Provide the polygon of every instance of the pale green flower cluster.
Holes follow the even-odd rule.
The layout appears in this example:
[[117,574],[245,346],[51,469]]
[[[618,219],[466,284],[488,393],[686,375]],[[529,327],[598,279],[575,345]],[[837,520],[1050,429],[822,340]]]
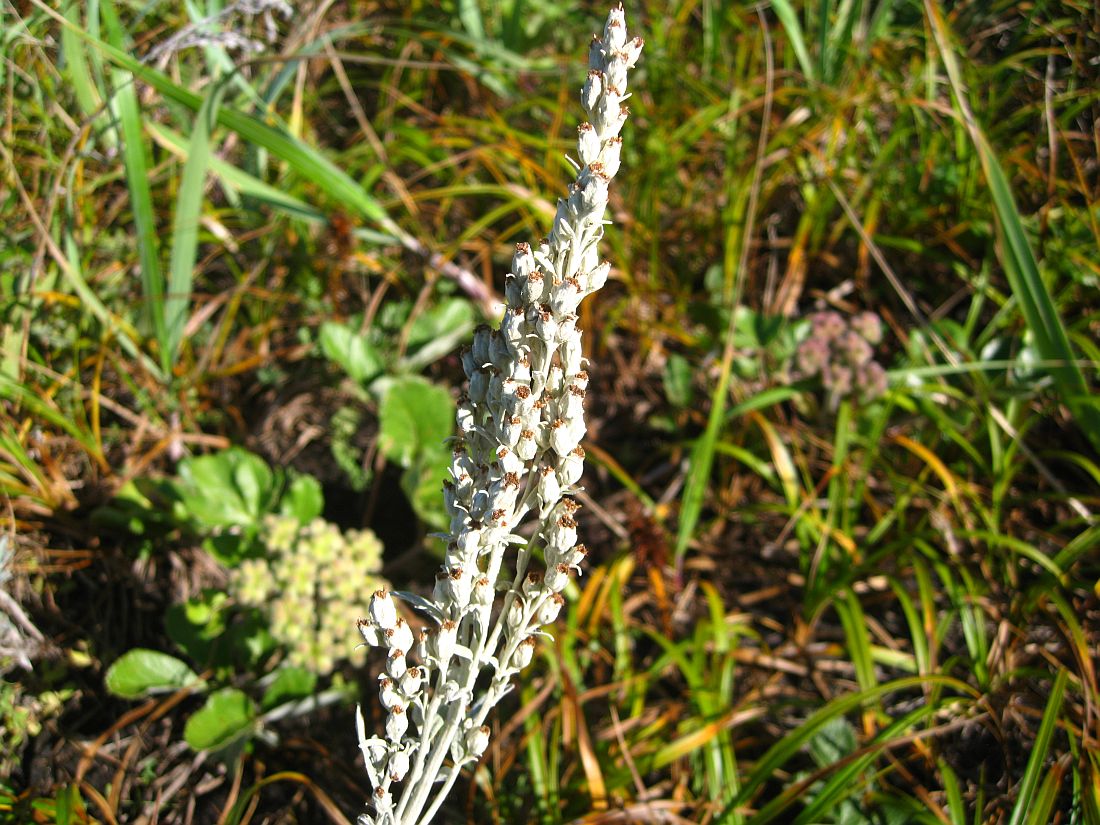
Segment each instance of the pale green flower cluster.
[[357,666],[365,664],[366,649],[348,634],[347,616],[365,614],[370,593],[386,584],[379,574],[382,562],[382,544],[370,530],[341,531],[337,526],[320,518],[303,525],[291,516],[272,516],[265,520],[260,539],[269,552],[267,558],[246,560],[230,573],[229,589],[239,603],[260,609],[266,614],[272,636],[286,647],[289,662],[323,676],[331,673],[339,662],[346,660]]

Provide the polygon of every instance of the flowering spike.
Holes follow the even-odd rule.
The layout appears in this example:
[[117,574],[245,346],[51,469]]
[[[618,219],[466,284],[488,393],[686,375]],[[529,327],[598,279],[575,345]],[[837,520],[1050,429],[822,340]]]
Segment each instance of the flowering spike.
[[[589,68],[580,97],[587,119],[578,127],[578,176],[559,200],[549,236],[535,244],[517,243],[505,284],[506,306],[498,329],[479,326],[461,361],[469,386],[458,407],[449,482],[444,484],[444,501],[449,522],[444,563],[436,579],[432,601],[418,606],[434,623],[415,634],[384,592],[377,593],[361,626],[365,641],[386,650],[385,672],[378,686],[385,712],[385,739],[359,737],[373,788],[374,816],[359,817],[366,825],[423,825],[431,820],[462,769],[482,756],[489,743],[488,713],[512,687],[512,679],[533,660],[539,628],[556,620],[565,602],[562,592],[588,551],[577,543],[576,502],[561,495],[576,486],[583,472],[584,400],[589,381],[577,322],[580,301],[606,283],[610,267],[598,259],[610,184],[620,167],[628,72],[638,61],[643,41],[628,36],[624,9],[619,3],[610,11],[601,35],[595,36],[589,50]],[[545,567],[528,569],[529,561],[541,552]],[[393,783],[401,783],[397,800],[390,795]],[[527,519],[534,520],[533,530],[520,529]]]

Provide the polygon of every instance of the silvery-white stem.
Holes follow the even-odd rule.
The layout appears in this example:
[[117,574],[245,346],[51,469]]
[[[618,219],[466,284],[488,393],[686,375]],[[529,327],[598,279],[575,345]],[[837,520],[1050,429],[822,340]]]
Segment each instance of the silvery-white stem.
[[[399,594],[433,624],[416,633],[399,614],[392,593],[377,591],[359,628],[366,642],[385,651],[385,669],[379,680],[379,699],[387,714],[383,736],[368,737],[361,712],[357,717],[359,742],[372,787],[372,815],[362,814],[359,825],[422,825],[432,820],[463,768],[477,763],[489,744],[488,713],[512,688],[512,678],[531,662],[540,628],[553,622],[565,601],[561,593],[588,551],[577,542],[576,503],[569,495],[583,471],[584,399],[588,381],[577,312],[581,300],[605,284],[610,266],[599,260],[597,246],[603,234],[609,183],[619,169],[628,75],[640,56],[643,41],[628,37],[621,4],[610,11],[602,35],[594,37],[589,52],[589,70],[580,98],[588,118],[578,129],[577,177],[559,203],[549,237],[537,244],[518,243],[505,284],[506,307],[498,329],[481,326],[461,356],[469,387],[459,403],[450,478],[444,485],[444,501],[450,521],[445,557],[430,600]],[[521,537],[518,528],[529,515],[538,520],[531,538]],[[493,673],[488,686],[475,695],[478,678],[487,668]],[[529,572],[532,560],[541,557],[543,569]]]

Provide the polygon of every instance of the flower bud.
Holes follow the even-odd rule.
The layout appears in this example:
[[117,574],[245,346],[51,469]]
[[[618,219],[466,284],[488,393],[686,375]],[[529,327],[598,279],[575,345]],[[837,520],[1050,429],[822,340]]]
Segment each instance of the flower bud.
[[566,548],[572,547],[576,543],[577,533],[577,522],[571,515],[562,514],[547,527],[545,535],[547,546],[554,549],[560,553]]
[[644,43],[643,39],[639,37],[635,37],[623,46],[622,50],[626,56],[627,68],[633,68],[636,64],[640,56]]
[[392,710],[395,706],[404,706],[404,698],[398,690],[394,681],[386,676],[379,679],[379,694],[380,702],[387,711]]
[[585,453],[584,449],[579,446],[568,454],[560,459],[558,464],[557,473],[559,484],[563,487],[572,487],[582,476]]
[[568,583],[570,575],[570,569],[566,564],[559,563],[548,568],[544,577],[544,584],[547,590],[554,592],[562,592]]
[[396,751],[390,756],[387,766],[387,771],[392,781],[397,782],[401,781],[407,773],[410,767],[410,754],[411,748],[406,747]]
[[511,272],[520,282],[525,281],[536,268],[536,264],[529,244],[525,242],[521,242],[516,244],[511,266]]
[[558,404],[558,412],[559,416],[567,421],[572,421],[583,417],[583,400],[585,396],[585,391],[574,384],[570,384],[565,389]]
[[456,415],[456,423],[458,428],[464,435],[468,435],[474,431],[477,427],[476,415],[467,397],[461,400],[457,406]]
[[540,590],[542,586],[542,574],[532,570],[526,577],[522,586],[523,592],[526,596],[530,596]]
[[493,330],[490,336],[490,342],[489,351],[490,361],[498,370],[505,371],[510,363],[514,356],[512,349],[507,337],[503,334],[496,330]]
[[535,332],[542,341],[549,342],[557,341],[559,325],[548,304],[542,304],[535,315],[534,322]]
[[526,304],[536,304],[541,302],[545,293],[548,282],[541,269],[535,269],[528,277],[525,282],[523,294],[523,299]]
[[520,432],[520,435],[514,447],[517,457],[524,462],[532,461],[539,450],[535,437],[535,433],[529,429],[525,429]]
[[422,661],[427,661],[430,655],[430,649],[432,637],[432,633],[425,629],[418,634],[417,641],[417,656]]
[[[517,352],[526,335],[524,316],[524,306],[518,301],[505,310],[501,321],[500,334],[508,341],[512,352]],[[510,373],[510,363],[500,367],[505,372]]]
[[375,625],[384,630],[392,629],[396,625],[398,618],[396,606],[388,591],[381,589],[373,593],[369,607],[369,614]]
[[400,742],[405,733],[408,729],[409,723],[408,715],[402,705],[398,704],[391,708],[385,724],[386,734],[389,741],[396,744]]
[[578,128],[578,152],[580,163],[586,166],[598,161],[601,153],[602,145],[593,126],[589,122],[584,122]]
[[400,683],[400,689],[403,694],[410,699],[415,698],[420,691],[425,677],[424,668],[421,666],[415,666],[407,669],[401,678]]
[[513,307],[518,306],[522,303],[523,282],[510,273],[505,280],[505,298],[508,305]]
[[457,642],[457,624],[450,620],[445,620],[431,635],[428,646],[431,656],[442,665],[449,662],[454,653],[454,649]]
[[399,617],[396,621],[393,627],[385,632],[386,644],[390,650],[410,650],[414,642],[413,633],[409,625],[404,619]]
[[608,58],[605,70],[605,85],[616,92],[621,96],[625,95],[627,91],[627,68],[628,54],[622,51],[612,51],[608,53]]
[[479,367],[483,367],[490,362],[489,351],[489,346],[491,331],[489,325],[481,324],[475,330],[471,348],[471,352],[474,364]]
[[463,567],[453,567],[448,574],[448,601],[460,610],[466,607],[469,603],[472,591],[472,577],[464,571]]
[[548,510],[557,502],[561,494],[561,487],[555,469],[547,465],[543,465],[538,471],[539,475],[536,492],[542,510]]
[[535,636],[527,636],[516,648],[512,658],[512,666],[519,670],[526,668],[532,662],[536,644]]
[[367,645],[374,647],[379,647],[385,645],[384,632],[371,619],[359,618],[356,624],[358,629]]
[[400,649],[393,649],[387,659],[385,665],[386,673],[394,680],[398,680],[403,676],[407,669],[406,659],[404,650]]
[[552,312],[559,317],[565,317],[573,314],[584,295],[580,282],[575,277],[568,277],[561,284],[554,287],[551,292],[550,304]]
[[461,349],[460,357],[467,380],[480,368],[480,365],[476,364],[473,356],[472,347],[466,346]]
[[562,553],[560,557],[560,562],[570,568],[580,570],[580,565],[588,555],[588,550],[584,544],[577,544],[572,548]]
[[595,163],[587,167],[587,173],[582,173],[580,189],[572,196],[575,207],[580,213],[601,216],[608,200],[608,187],[609,179],[598,167]]
[[603,168],[604,174],[611,178],[615,176],[621,165],[621,153],[622,141],[620,137],[616,137],[611,139],[604,144],[600,154],[599,161]]
[[[582,88],[581,103],[586,112],[591,112],[595,107],[603,90],[603,72],[598,69],[591,69]],[[583,146],[581,151],[583,165],[592,162],[583,158],[584,152]],[[590,131],[592,129],[591,124],[586,123],[581,125],[582,130],[586,125]],[[597,155],[599,148],[599,142],[597,138],[595,142]],[[581,141],[588,140],[582,136]],[[591,137],[595,138],[594,130]]]
[[509,473],[521,474],[524,469],[522,460],[516,455],[514,451],[505,446],[501,446],[496,450],[497,464],[499,468],[500,478]]
[[478,607],[491,607],[493,603],[495,595],[495,591],[493,586],[489,579],[485,576],[481,576],[475,582],[472,590],[471,603]]
[[625,21],[625,12],[621,4],[611,7],[603,32],[603,42],[608,49],[615,50],[621,49],[625,45],[627,36]]
[[569,420],[557,419],[550,425],[549,439],[551,448],[556,452],[559,457],[564,457],[574,450],[578,445],[585,432],[584,418],[577,417]]
[[506,627],[511,632],[515,632],[525,626],[526,622],[526,617],[523,599],[517,596],[510,604],[506,616]]
[[589,65],[590,69],[602,69],[605,62],[604,53],[604,44],[598,36],[594,35],[589,48]]
[[480,758],[484,753],[487,748],[490,738],[490,729],[487,725],[478,727],[472,727],[465,733],[465,740],[466,750],[470,757]]
[[560,592],[555,592],[543,600],[540,604],[536,614],[536,618],[539,625],[546,625],[551,623],[556,619],[565,603],[565,599]]

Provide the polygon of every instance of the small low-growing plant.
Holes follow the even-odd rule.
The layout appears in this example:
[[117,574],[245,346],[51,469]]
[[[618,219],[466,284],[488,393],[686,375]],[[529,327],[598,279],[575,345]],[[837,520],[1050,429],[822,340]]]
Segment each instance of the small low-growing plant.
[[[611,266],[598,257],[610,182],[620,166],[621,130],[626,120],[627,76],[641,54],[642,39],[628,37],[622,5],[611,10],[602,35],[593,39],[581,100],[589,119],[579,127],[577,178],[558,205],[550,237],[535,245],[517,244],[506,283],[504,315],[498,330],[480,326],[462,356],[469,391],[459,402],[450,478],[443,486],[449,525],[445,557],[431,600],[398,593],[432,623],[416,633],[385,589],[375,593],[360,628],[367,643],[385,652],[385,669],[379,680],[379,697],[386,714],[384,736],[367,736],[364,718],[359,714],[359,741],[371,783],[373,815],[361,815],[360,823],[408,825],[431,822],[463,769],[477,763],[489,744],[488,714],[513,687],[512,679],[531,662],[541,628],[555,620],[565,602],[562,593],[588,552],[577,540],[577,503],[570,495],[583,472],[584,399],[588,383],[577,313],[580,301],[605,284]],[[533,533],[519,533],[527,516],[533,516]],[[542,570],[530,567],[541,556]]]
[[[368,326],[358,317],[340,321],[330,320],[322,324],[317,338],[322,354],[346,374],[358,397],[377,410],[379,432],[378,447],[383,457],[402,469],[401,488],[420,520],[442,530],[448,522],[437,494],[451,456],[444,440],[450,435],[456,405],[446,388],[435,384],[418,374],[423,368],[453,350],[473,329],[474,305],[468,300],[452,296],[415,315],[411,301],[388,301]],[[342,406],[334,416],[332,431],[332,455],[355,489],[363,489],[371,480],[370,471],[350,444],[350,437],[361,425],[365,416],[361,405]]]
[[[385,584],[381,578],[382,544],[370,530],[343,531],[321,518],[323,502],[319,485],[309,476],[298,476],[288,483],[259,458],[239,448],[181,461],[178,477],[142,486],[169,514],[158,522],[148,515],[157,508],[133,486],[100,517],[142,528],[147,521],[198,531],[211,555],[228,568],[225,589],[212,588],[165,611],[165,632],[190,663],[162,651],[139,648],[124,653],[108,670],[105,684],[114,695],[131,699],[180,689],[209,694],[203,706],[185,723],[184,738],[195,750],[223,750],[245,744],[253,735],[274,736],[264,725],[286,716],[306,714],[325,703],[346,699],[348,695],[337,669],[342,664],[362,665],[366,651],[347,644],[345,616],[366,610],[364,595]],[[318,693],[318,678],[333,677],[330,689]]]

